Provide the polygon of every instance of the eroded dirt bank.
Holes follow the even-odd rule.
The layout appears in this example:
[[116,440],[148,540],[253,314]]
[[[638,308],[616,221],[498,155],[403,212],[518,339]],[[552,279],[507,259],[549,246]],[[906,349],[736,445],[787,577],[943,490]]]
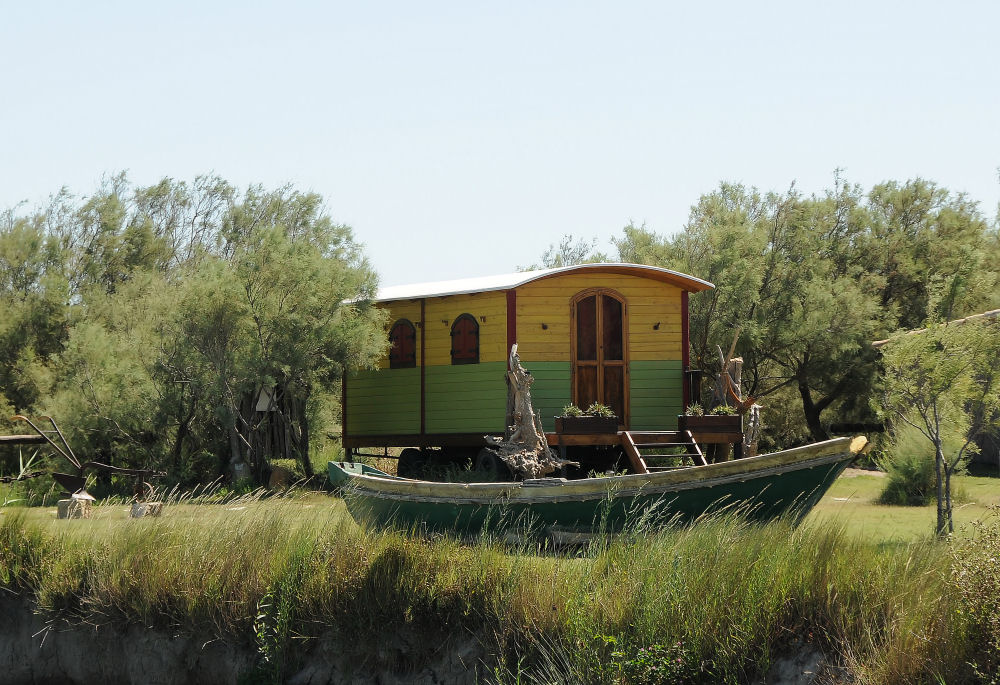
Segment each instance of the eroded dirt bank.
[[[256,652],[251,645],[204,639],[138,626],[115,626],[69,625],[62,621],[47,622],[45,617],[33,612],[31,602],[15,596],[0,596],[0,682],[11,685],[57,685],[93,683],[163,685],[236,683],[242,674],[250,674],[258,663]],[[387,635],[385,642],[366,659],[358,658],[357,644],[347,650],[334,638],[317,639],[297,660],[300,666],[292,669],[286,681],[293,685],[320,685],[345,683],[392,685],[407,683],[428,684],[455,684],[482,681],[484,651],[472,636],[445,644],[428,645],[415,636]],[[394,669],[388,665],[412,663],[418,652],[425,666],[414,669]]]

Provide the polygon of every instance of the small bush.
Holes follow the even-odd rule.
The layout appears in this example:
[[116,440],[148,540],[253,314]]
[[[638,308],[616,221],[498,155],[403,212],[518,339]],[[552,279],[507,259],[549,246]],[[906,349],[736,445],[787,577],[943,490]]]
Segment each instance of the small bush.
[[[880,465],[887,473],[886,485],[878,500],[879,504],[911,506],[923,506],[933,501],[935,497],[936,479],[934,446],[920,431],[909,425],[904,424],[898,427],[886,455],[881,461]],[[944,448],[946,456],[956,453],[961,443],[958,436],[946,436]]]
[[272,459],[268,462],[272,468],[281,468],[287,471],[292,482],[296,482],[304,480],[306,476],[301,464],[297,459]]
[[563,407],[561,416],[568,417],[576,417],[583,416],[584,414],[583,410],[578,407],[574,404],[569,404]]
[[969,645],[975,645],[975,652],[971,664],[983,683],[998,683],[996,674],[1000,669],[1000,560],[1000,527],[997,516],[1000,510],[994,507],[992,520],[973,523],[972,540],[952,547],[953,563],[951,579],[959,600],[957,612],[967,620],[970,636]]
[[917,429],[905,424],[897,428],[892,441],[879,465],[887,472],[886,484],[877,502],[886,505],[922,506],[932,502],[935,492],[935,458],[933,446]]
[[685,645],[683,641],[678,641],[669,647],[657,644],[641,648],[636,653],[614,652],[612,656],[614,661],[619,667],[626,683],[638,685],[684,685],[708,681],[708,676],[702,663]]

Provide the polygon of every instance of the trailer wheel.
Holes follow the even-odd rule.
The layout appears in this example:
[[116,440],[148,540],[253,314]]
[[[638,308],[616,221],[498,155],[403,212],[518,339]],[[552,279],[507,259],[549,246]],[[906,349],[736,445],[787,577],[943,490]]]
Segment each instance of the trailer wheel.
[[509,468],[498,455],[494,450],[484,447],[478,453],[475,460],[475,470],[487,473],[494,479],[498,481],[513,481],[513,475]]
[[406,478],[420,478],[423,474],[424,467],[427,461],[427,457],[421,450],[414,448],[405,448],[399,455],[397,466],[397,475]]

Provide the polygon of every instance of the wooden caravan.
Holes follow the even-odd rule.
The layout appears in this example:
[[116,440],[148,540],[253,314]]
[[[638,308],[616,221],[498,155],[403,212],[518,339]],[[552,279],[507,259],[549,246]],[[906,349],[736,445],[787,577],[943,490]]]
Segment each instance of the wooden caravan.
[[355,372],[344,385],[343,445],[347,448],[395,446],[471,448],[472,455],[484,444],[484,434],[502,435],[507,418],[506,366],[510,348],[516,341],[522,362],[535,378],[531,393],[546,432],[554,431],[554,417],[570,402],[583,408],[596,401],[611,407],[619,418],[619,430],[674,431],[688,396],[684,373],[688,366],[688,294],[714,287],[704,280],[662,268],[632,264],[590,264],[497,276],[382,288],[376,304],[389,312],[391,349],[377,369]]

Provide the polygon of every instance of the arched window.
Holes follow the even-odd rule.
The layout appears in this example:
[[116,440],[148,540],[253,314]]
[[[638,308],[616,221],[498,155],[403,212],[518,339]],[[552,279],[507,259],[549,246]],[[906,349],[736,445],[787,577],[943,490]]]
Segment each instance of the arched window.
[[389,355],[390,369],[416,367],[416,333],[414,325],[408,319],[401,319],[393,324],[389,334],[389,338],[391,345]]
[[475,318],[466,312],[456,318],[451,329],[451,357],[453,365],[466,364],[475,364],[479,362],[479,325]]

